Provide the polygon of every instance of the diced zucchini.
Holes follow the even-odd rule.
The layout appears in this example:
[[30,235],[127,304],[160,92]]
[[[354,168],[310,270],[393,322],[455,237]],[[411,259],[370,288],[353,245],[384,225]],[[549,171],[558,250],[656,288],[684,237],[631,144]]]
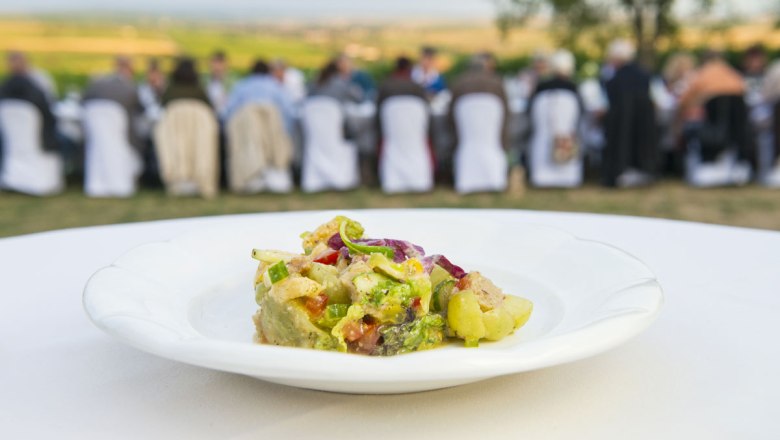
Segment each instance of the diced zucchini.
[[351,301],[349,290],[342,282],[339,278],[339,270],[334,266],[317,263],[312,263],[309,268],[306,274],[307,277],[317,282],[323,287],[324,291],[329,297],[328,304],[349,304]]
[[285,262],[280,260],[276,263],[272,265],[268,268],[268,274],[271,282],[273,285],[289,276],[289,272],[286,266]]
[[348,304],[331,304],[326,307],[321,318],[317,322],[317,324],[328,329],[332,329],[340,320],[346,316],[349,306]]

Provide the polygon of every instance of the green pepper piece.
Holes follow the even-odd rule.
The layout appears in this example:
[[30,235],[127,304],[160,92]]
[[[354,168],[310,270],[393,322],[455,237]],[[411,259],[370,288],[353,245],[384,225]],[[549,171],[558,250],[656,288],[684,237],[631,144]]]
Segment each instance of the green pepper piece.
[[341,238],[345,245],[351,253],[361,254],[365,254],[369,255],[373,253],[377,253],[385,255],[388,258],[392,260],[394,257],[394,251],[392,248],[385,246],[374,246],[362,245],[354,243],[350,240],[346,233],[347,222],[343,221],[340,225],[339,232]]
[[279,261],[268,268],[268,272],[272,285],[290,276],[284,261]]

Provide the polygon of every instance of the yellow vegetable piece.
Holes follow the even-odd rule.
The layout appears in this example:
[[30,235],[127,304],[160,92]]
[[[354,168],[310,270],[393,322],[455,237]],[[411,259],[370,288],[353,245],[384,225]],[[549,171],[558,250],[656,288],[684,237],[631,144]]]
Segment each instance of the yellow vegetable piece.
[[527,299],[506,294],[502,308],[506,309],[514,320],[514,329],[517,329],[521,327],[527,322],[531,315],[533,308],[533,303]]
[[482,317],[482,313],[476,296],[471,290],[465,290],[457,293],[451,297],[448,306],[448,323],[451,329],[459,337],[465,340],[466,347],[474,347],[478,346],[478,340],[486,336],[486,329]]
[[279,301],[286,301],[301,297],[313,297],[317,295],[323,290],[320,284],[308,278],[297,275],[291,275],[274,284],[271,288],[269,294]]
[[497,341],[512,333],[515,329],[513,317],[510,312],[503,307],[500,307],[483,313],[482,317],[486,332],[484,337],[488,340]]

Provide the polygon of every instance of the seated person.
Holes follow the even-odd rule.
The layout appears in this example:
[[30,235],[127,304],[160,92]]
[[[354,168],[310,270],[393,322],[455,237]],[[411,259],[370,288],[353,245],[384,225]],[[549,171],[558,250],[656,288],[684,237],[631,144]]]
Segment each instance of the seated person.
[[310,86],[309,96],[324,96],[334,98],[342,104],[349,102],[360,102],[363,98],[364,94],[361,88],[351,83],[350,79],[340,73],[338,59],[333,59],[326,64],[320,71],[315,83]]
[[411,77],[413,81],[424,88],[429,97],[432,97],[446,89],[446,84],[442,75],[436,68],[436,49],[432,47],[427,46],[422,48],[420,60],[419,64],[415,66],[411,72]]
[[272,74],[288,93],[293,101],[296,105],[302,102],[306,95],[305,77],[302,71],[294,67],[288,65],[285,60],[279,58],[272,61],[271,66]]
[[607,187],[627,187],[647,185],[653,181],[657,159],[656,128],[655,109],[650,96],[650,74],[635,60],[636,50],[633,44],[626,40],[615,40],[608,49],[609,65],[614,69],[614,73],[606,83],[605,87],[609,105],[604,122],[606,143],[602,158],[602,182]]
[[291,97],[271,74],[269,65],[263,60],[257,60],[248,76],[236,83],[229,97],[225,110],[224,119],[229,120],[234,113],[245,105],[253,103],[261,104],[268,103],[274,105],[282,117],[288,134],[292,132],[294,113],[294,109]]
[[139,150],[143,150],[143,143],[135,131],[133,122],[143,109],[138,96],[131,59],[124,56],[120,56],[115,59],[115,72],[92,79],[86,88],[83,98],[85,102],[92,100],[108,100],[116,102],[124,108],[128,116],[128,141]]
[[178,60],[176,66],[171,74],[168,86],[163,93],[161,100],[164,107],[172,101],[179,99],[188,99],[199,100],[211,108],[211,103],[199,81],[199,77],[196,68],[195,60],[189,57],[185,57]]
[[[377,108],[380,109],[384,101],[389,98],[395,96],[415,96],[425,100],[426,98],[426,92],[420,85],[413,81],[411,74],[412,72],[412,63],[410,59],[405,57],[399,57],[396,61],[396,65],[394,70],[390,76],[381,84],[378,90],[377,104]],[[377,112],[377,118],[380,136],[381,140],[381,118],[379,118],[379,112]]]
[[375,98],[377,90],[374,82],[370,75],[363,70],[357,69],[355,68],[352,58],[345,54],[340,54],[335,60],[338,69],[339,75],[345,79],[354,87],[358,88],[362,97],[361,101],[372,100]]
[[551,56],[550,63],[553,75],[539,83],[536,90],[529,100],[528,112],[532,125],[532,137],[529,150],[529,160],[531,183],[536,186],[557,187],[570,187],[579,186],[582,182],[582,155],[580,149],[579,120],[583,113],[583,106],[577,90],[577,86],[571,79],[574,73],[575,63],[573,55],[565,50],[560,50]]
[[0,99],[13,99],[25,101],[35,106],[41,115],[43,150],[48,151],[58,151],[57,122],[52,112],[48,98],[31,74],[32,71],[24,54],[17,52],[10,52],[8,56],[8,70],[10,75],[0,87]]
[[499,98],[504,108],[503,131],[503,145],[504,149],[508,149],[508,135],[507,124],[509,113],[505,89],[501,77],[496,74],[496,61],[493,55],[489,53],[481,53],[474,56],[470,62],[469,69],[458,77],[453,83],[451,88],[452,94],[449,113],[450,119],[450,125],[454,127],[454,110],[459,100],[466,95],[476,93],[486,93],[495,95]]
[[704,104],[713,97],[724,95],[744,95],[746,91],[745,81],[740,74],[725,61],[719,53],[712,51],[704,55],[701,65],[694,74],[687,89],[680,98],[677,115],[678,121],[683,124],[700,123],[704,117]]

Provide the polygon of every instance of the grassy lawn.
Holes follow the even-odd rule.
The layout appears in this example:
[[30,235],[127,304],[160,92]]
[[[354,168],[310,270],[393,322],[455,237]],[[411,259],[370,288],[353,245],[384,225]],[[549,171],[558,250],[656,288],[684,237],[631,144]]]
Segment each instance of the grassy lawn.
[[75,186],[60,196],[42,199],[9,193],[0,193],[0,237],[62,228],[197,216],[294,210],[427,207],[466,208],[510,208],[519,209],[608,213],[677,219],[780,230],[780,192],[753,186],[743,188],[700,190],[689,188],[679,182],[668,181],[651,188],[626,190],[607,190],[594,185],[575,190],[527,190],[522,196],[503,194],[483,194],[460,196],[447,188],[439,188],[429,194],[388,196],[371,187],[344,193],[270,195],[239,196],[225,193],[213,200],[168,197],[160,190],[143,189],[135,198],[127,200],[105,199],[88,199]]

